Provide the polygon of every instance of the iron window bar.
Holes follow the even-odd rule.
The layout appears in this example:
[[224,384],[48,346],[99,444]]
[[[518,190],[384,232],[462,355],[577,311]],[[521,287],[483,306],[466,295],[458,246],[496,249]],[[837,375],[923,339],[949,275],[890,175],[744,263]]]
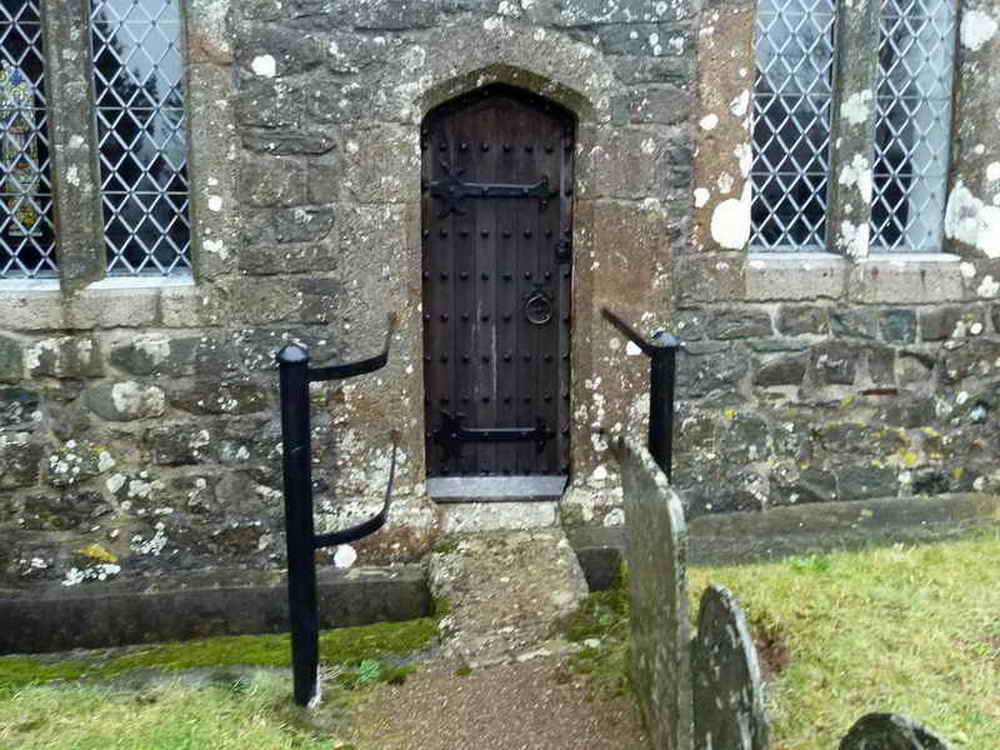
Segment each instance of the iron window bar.
[[309,383],[343,379],[375,371],[387,365],[390,345],[396,326],[396,315],[390,315],[383,350],[379,354],[359,361],[309,369],[310,356],[307,348],[298,344],[285,345],[276,355],[279,370],[287,556],[294,699],[298,705],[313,706],[320,700],[319,667],[319,623],[314,552],[319,549],[358,540],[378,531],[387,521],[395,475],[398,434],[392,433],[392,454],[388,480],[381,510],[366,520],[343,530],[316,535],[314,525],[312,484]]

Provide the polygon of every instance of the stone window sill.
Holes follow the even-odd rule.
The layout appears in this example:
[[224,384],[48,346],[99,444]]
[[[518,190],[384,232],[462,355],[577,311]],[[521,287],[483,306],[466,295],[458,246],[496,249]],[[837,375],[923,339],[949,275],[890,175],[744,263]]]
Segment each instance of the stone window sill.
[[85,330],[105,328],[172,327],[196,327],[200,325],[199,309],[201,300],[193,278],[186,275],[174,277],[111,277],[92,283],[75,295],[63,297],[58,279],[30,280],[11,280],[0,283],[0,325],[4,330],[29,332],[65,329]]
[[964,299],[964,287],[959,256],[944,253],[924,254],[909,253],[873,254],[863,259],[851,259],[826,253],[800,253],[796,254],[750,253],[746,264],[745,299],[753,302],[826,299],[847,301],[863,304],[927,304]]

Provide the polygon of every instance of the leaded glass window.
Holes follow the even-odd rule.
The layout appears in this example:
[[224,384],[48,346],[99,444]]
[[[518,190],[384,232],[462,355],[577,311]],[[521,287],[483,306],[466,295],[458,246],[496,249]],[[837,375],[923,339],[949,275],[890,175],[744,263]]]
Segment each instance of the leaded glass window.
[[798,250],[811,246],[824,247],[830,143],[830,118],[833,90],[835,6],[833,0],[759,0],[755,23],[755,52],[756,70],[753,93],[753,158],[751,170],[753,193],[751,212],[751,246],[776,250]]
[[91,0],[92,47],[102,203],[109,275],[175,274],[190,269],[190,232],[187,163],[186,121],[183,86],[182,19],[178,0]]
[[0,5],[0,118],[2,126],[0,206],[0,279],[53,276],[56,272],[55,238],[52,221],[52,188],[50,178],[49,145],[45,100],[44,57],[40,11],[37,3],[32,0],[1,0]]
[[948,162],[955,35],[955,8],[952,0],[882,0],[879,44],[879,67],[876,102],[875,151],[870,233],[872,247],[883,250],[935,251],[940,249]]

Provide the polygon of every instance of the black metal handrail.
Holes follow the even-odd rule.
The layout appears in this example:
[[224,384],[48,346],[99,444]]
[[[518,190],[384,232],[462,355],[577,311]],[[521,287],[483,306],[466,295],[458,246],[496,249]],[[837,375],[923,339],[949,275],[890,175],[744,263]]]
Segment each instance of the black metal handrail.
[[685,345],[678,335],[663,331],[654,334],[651,341],[643,337],[621,319],[606,308],[601,308],[602,316],[650,358],[650,390],[648,444],[650,453],[669,481],[672,481],[672,448],[674,413],[674,399],[677,349]]
[[378,370],[387,364],[390,342],[396,326],[395,315],[390,315],[384,348],[380,354],[360,361],[309,369],[310,356],[307,348],[297,344],[286,345],[278,353],[283,451],[283,469],[288,565],[288,579],[294,690],[294,701],[300,705],[312,705],[319,700],[319,624],[314,553],[318,549],[357,540],[372,534],[384,525],[387,518],[395,475],[398,435],[393,433],[393,446],[389,477],[382,508],[378,513],[363,522],[344,530],[318,535],[314,533],[313,497],[312,493],[309,383],[345,378]]

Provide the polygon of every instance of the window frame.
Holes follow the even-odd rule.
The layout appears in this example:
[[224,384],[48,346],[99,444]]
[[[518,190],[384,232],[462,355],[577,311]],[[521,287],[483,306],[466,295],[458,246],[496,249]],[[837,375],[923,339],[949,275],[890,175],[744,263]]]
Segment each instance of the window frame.
[[[835,7],[834,48],[832,87],[834,94],[830,127],[825,224],[825,244],[773,247],[751,241],[747,245],[748,252],[756,257],[824,253],[861,260],[877,255],[926,260],[943,253],[944,233],[940,232],[937,247],[916,250],[905,247],[887,247],[871,244],[872,188],[876,158],[877,95],[880,78],[879,61],[880,34],[872,34],[872,29],[880,29],[882,0],[855,0],[847,10],[845,0],[838,0]],[[958,59],[958,9],[956,0],[948,0],[953,6],[949,91],[954,92]],[[953,107],[949,115],[943,175],[939,177],[941,194],[947,195],[951,156],[950,141],[955,128]],[[751,55],[756,69],[756,29],[757,7],[755,3]],[[755,123],[751,119],[750,130],[752,155],[756,157]],[[943,200],[936,222],[943,229],[946,205]],[[757,194],[754,179],[750,176],[751,205]],[[756,230],[751,222],[751,238]],[[756,94],[751,87],[751,102]]]
[[198,261],[201,242],[196,195],[191,167],[196,153],[205,149],[196,147],[192,113],[196,111],[192,101],[192,60],[187,40],[191,38],[189,3],[178,0],[181,23],[181,52],[184,58],[183,87],[188,174],[188,220],[191,227],[189,253],[191,266],[182,268],[169,275],[151,274],[109,274],[104,224],[91,47],[90,3],[76,0],[38,0],[45,56],[47,115],[49,131],[53,223],[56,237],[55,259],[57,270],[54,275],[43,277],[12,276],[0,280],[0,292],[60,290],[71,293],[99,283],[99,288],[120,288],[189,285],[199,276]]

